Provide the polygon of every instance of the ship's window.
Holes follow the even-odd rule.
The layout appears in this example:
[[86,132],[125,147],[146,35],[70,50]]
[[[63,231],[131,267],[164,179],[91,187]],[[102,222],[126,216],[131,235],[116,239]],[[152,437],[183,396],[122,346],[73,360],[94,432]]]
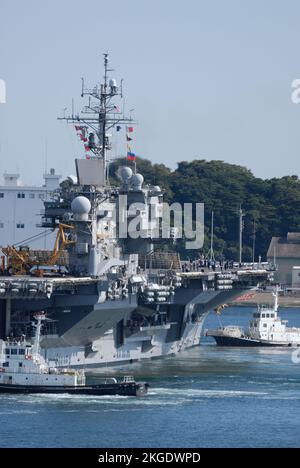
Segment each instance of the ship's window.
[[34,199],[35,198],[35,194],[34,193],[30,193],[29,196],[30,199]]
[[273,314],[271,314],[271,318],[274,318],[276,316]]
[[8,348],[5,349],[5,354],[8,355],[10,354],[10,349]]
[[25,349],[19,349],[19,355],[25,355]]
[[2,222],[0,222],[0,228],[4,228],[4,223]]
[[17,223],[17,226],[15,226],[19,229],[22,229],[26,226],[22,223]]
[[13,355],[17,355],[18,351],[17,349],[11,349],[11,354]]
[[3,367],[9,367],[9,362],[4,362],[3,365]]
[[266,314],[266,318],[270,318],[270,314]]
[[4,193],[0,193],[0,198],[4,198]]
[[265,323],[262,325],[265,327],[267,327],[267,324]]
[[263,317],[261,318],[265,318],[265,314],[260,315]]
[[24,199],[25,197],[25,193],[18,193],[17,196],[17,198],[22,199],[20,198]]
[[20,362],[19,363],[19,367],[22,367],[23,364]]

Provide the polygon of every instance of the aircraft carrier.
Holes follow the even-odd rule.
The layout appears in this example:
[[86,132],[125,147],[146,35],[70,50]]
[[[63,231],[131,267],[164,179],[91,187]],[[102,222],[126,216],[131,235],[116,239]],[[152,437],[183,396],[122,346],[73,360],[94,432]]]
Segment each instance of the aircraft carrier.
[[[75,160],[77,177],[72,177],[55,192],[51,201],[46,201],[43,222],[44,227],[58,230],[56,253],[63,247],[68,255],[68,270],[57,267],[54,274],[53,261],[46,265],[38,265],[29,273],[0,277],[0,337],[30,335],[32,318],[36,312],[44,311],[48,317],[41,343],[46,359],[56,361],[54,365],[91,368],[168,355],[199,344],[204,319],[210,310],[241,295],[246,291],[268,282],[270,273],[266,268],[258,267],[251,269],[237,268],[213,271],[207,267],[196,271],[183,271],[181,259],[175,251],[166,251],[166,241],[160,242],[156,235],[161,229],[163,194],[161,187],[145,184],[143,176],[137,172],[135,161],[118,169],[119,185],[111,185],[107,155],[111,148],[111,133],[135,124],[114,104],[114,100],[122,96],[122,86],[118,86],[114,79],[109,79],[108,56],[104,53],[104,83],[89,90],[82,86],[82,97],[89,97],[82,113],[61,118],[76,127],[87,150],[86,156]],[[138,211],[139,221],[134,232],[124,235],[124,216],[127,228],[135,219]],[[135,157],[129,148],[127,154],[131,160]]]

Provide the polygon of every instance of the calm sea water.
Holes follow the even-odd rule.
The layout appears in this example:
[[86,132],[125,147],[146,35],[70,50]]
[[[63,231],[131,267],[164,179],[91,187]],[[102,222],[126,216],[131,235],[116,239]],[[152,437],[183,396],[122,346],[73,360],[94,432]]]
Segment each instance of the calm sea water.
[[[137,378],[146,380],[152,385],[146,398],[66,396],[0,396],[0,447],[208,447],[300,447],[300,364],[293,364],[290,350],[278,349],[253,349],[217,348],[211,339],[204,338],[202,346],[183,352],[179,356],[166,358],[144,363],[138,363],[121,369],[105,370],[106,374],[134,373]],[[247,324],[253,311],[246,309],[227,309],[222,316],[222,324]],[[283,310],[281,316],[289,320],[290,325],[300,326],[300,309]],[[206,320],[205,328],[218,327],[218,317],[212,314]],[[93,375],[92,379],[95,383],[98,377]]]

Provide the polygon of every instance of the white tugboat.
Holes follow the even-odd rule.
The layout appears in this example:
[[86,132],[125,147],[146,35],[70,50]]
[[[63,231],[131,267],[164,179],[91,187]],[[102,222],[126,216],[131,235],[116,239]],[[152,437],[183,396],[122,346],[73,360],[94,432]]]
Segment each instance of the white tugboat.
[[13,339],[6,341],[0,339],[0,393],[66,393],[70,394],[140,396],[147,394],[148,385],[143,383],[137,383],[132,377],[126,376],[120,381],[114,378],[106,378],[104,383],[95,385],[86,385],[86,380],[84,370],[64,369],[59,369],[49,363],[40,353],[40,340],[42,323],[46,318],[45,314],[41,312],[35,315],[36,324],[34,324],[36,330],[33,344],[28,342],[24,339],[17,340]]
[[290,347],[295,347],[300,346],[300,328],[292,327],[288,327],[288,322],[281,319],[278,313],[278,289],[272,293],[274,297],[274,303],[273,307],[263,306],[259,306],[257,311],[254,313],[248,329],[231,325],[214,330],[207,330],[205,335],[213,337],[219,346],[243,346],[250,347],[257,346]]

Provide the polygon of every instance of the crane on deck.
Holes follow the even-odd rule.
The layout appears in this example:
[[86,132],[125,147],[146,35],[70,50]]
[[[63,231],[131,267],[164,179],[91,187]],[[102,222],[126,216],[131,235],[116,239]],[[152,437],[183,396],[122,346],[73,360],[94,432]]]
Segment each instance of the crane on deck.
[[38,258],[38,255],[33,255],[29,248],[23,246],[18,249],[14,246],[8,246],[2,249],[3,254],[7,257],[7,270],[10,275],[25,275],[31,272],[31,270],[34,266],[34,274],[38,276],[43,276],[44,270],[49,269],[49,267],[54,267],[64,252],[67,246],[76,242],[74,239],[70,239],[68,231],[73,230],[74,226],[62,223],[59,224],[54,247],[48,258]]

